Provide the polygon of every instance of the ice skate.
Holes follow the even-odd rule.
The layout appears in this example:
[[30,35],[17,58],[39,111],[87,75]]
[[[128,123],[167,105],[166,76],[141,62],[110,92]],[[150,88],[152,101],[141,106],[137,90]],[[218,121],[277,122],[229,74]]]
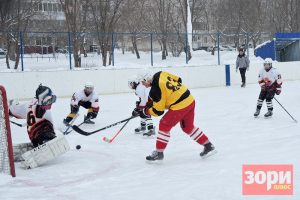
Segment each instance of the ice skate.
[[266,118],[270,118],[273,114],[274,113],[270,110],[263,116]]
[[144,126],[142,126],[135,129],[135,134],[144,134],[146,131],[146,127]]
[[258,116],[260,113],[260,109],[256,109],[256,112],[254,113],[254,117],[258,117]]
[[164,156],[163,152],[153,151],[152,154],[146,157],[146,160],[152,162],[156,161],[160,161],[163,160]]
[[150,130],[144,132],[143,135],[143,136],[148,137],[154,136],[155,134],[155,130],[154,129],[150,129]]
[[204,147],[203,151],[200,153],[200,155],[202,158],[206,158],[213,155],[217,153],[217,151],[215,149],[214,145],[211,144],[213,143],[208,142],[210,143],[205,144]]
[[94,124],[96,123],[89,118],[85,116],[84,119],[84,123],[87,124]]

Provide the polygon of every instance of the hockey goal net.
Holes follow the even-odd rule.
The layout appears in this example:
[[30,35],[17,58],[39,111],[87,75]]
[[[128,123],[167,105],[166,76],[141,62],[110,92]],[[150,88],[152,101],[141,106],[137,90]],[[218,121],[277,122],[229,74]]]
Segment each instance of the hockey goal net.
[[4,87],[0,85],[0,173],[10,174],[13,177],[15,177],[15,172],[13,154],[13,150],[11,137],[11,133],[9,119],[9,115],[6,92]]

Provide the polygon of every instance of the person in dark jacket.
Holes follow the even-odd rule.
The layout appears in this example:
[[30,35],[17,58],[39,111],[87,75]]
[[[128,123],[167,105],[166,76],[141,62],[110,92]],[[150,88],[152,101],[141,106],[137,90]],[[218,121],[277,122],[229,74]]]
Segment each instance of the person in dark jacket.
[[241,75],[242,83],[241,87],[245,87],[246,85],[246,69],[247,71],[249,70],[249,66],[250,62],[248,56],[246,56],[244,51],[241,47],[239,50],[239,55],[237,56],[236,65],[236,73],[239,68],[239,70]]

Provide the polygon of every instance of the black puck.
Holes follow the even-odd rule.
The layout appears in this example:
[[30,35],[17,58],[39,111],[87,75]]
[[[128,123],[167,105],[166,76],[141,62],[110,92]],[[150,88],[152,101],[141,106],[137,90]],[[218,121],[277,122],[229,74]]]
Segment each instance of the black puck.
[[81,147],[80,145],[76,145],[76,149],[78,150],[82,148]]

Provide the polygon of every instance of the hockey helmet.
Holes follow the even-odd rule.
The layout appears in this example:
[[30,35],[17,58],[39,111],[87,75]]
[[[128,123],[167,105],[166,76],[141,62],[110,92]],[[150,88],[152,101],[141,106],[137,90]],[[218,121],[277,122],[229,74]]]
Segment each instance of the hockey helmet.
[[128,80],[128,87],[131,89],[135,90],[139,83],[139,80],[138,82],[137,77],[133,77],[129,79]]
[[38,105],[42,106],[46,106],[51,105],[56,102],[56,95],[54,95],[52,91],[49,87],[45,86],[44,86],[41,84],[40,84],[36,91],[36,98],[38,101]]
[[84,86],[84,92],[88,95],[92,93],[94,89],[94,86],[92,82],[86,82]]
[[264,68],[266,69],[270,69],[272,66],[272,59],[271,58],[267,58],[265,59],[263,65],[264,63]]
[[153,74],[148,70],[143,70],[139,72],[137,76],[137,79],[139,82],[148,81],[152,80],[153,76]]

